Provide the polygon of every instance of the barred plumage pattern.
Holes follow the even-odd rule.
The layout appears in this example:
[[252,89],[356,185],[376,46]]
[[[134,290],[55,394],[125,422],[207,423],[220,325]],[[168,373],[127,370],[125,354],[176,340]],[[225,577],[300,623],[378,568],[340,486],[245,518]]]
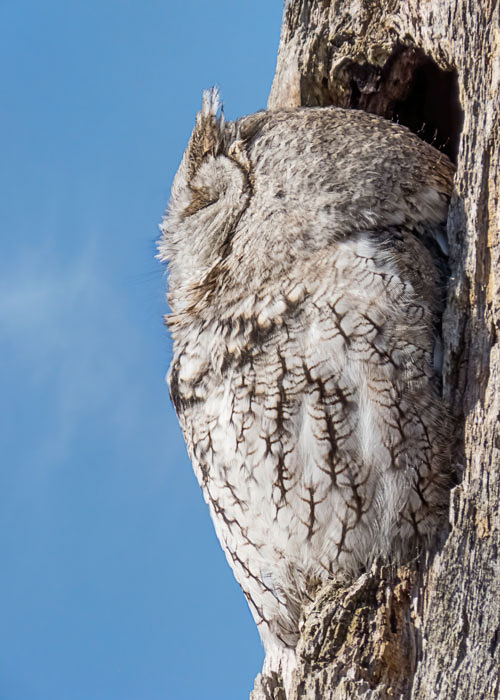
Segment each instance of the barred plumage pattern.
[[248,600],[270,659],[279,660],[281,651],[296,646],[300,608],[319,582],[354,577],[378,556],[399,557],[418,535],[424,536],[439,525],[449,474],[449,421],[441,401],[433,359],[443,283],[439,258],[453,169],[447,158],[400,126],[365,113],[323,108],[258,113],[229,124],[218,115],[218,93],[207,93],[173,187],[159,248],[161,259],[169,262],[171,315],[167,319],[175,344],[169,379],[171,392],[193,464],[228,561]]

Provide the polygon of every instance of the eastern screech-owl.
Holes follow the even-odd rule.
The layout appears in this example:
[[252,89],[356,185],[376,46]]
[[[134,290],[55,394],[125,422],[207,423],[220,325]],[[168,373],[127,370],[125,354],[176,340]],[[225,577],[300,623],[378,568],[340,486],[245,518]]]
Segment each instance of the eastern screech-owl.
[[444,282],[438,258],[454,168],[446,157],[403,127],[364,112],[330,108],[310,108],[260,112],[231,123],[218,116],[218,93],[207,91],[190,140],[175,179],[159,245],[159,258],[169,264],[171,314],[166,318],[175,344],[169,375],[170,390],[193,464],[226,557],[248,600],[272,666],[297,643],[299,613],[308,594],[318,583],[355,577],[378,556],[398,557],[417,538],[435,529],[443,509],[449,470],[449,434],[447,414],[440,400],[433,355]]

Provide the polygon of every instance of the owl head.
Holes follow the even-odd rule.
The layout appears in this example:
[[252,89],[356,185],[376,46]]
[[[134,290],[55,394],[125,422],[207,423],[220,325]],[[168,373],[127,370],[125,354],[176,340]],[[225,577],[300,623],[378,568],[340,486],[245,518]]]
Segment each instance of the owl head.
[[241,286],[258,279],[277,278],[298,260],[303,261],[354,234],[402,225],[415,228],[420,224],[438,225],[445,219],[453,169],[448,159],[402,126],[360,111],[331,108],[307,108],[259,112],[233,122],[225,122],[217,88],[204,92],[201,112],[197,113],[194,129],[173,184],[170,202],[161,226],[162,237],[159,243],[159,260],[169,263],[171,308],[176,314],[193,305],[193,297],[210,288],[209,283],[222,275]]
[[194,129],[173,183],[170,201],[164,218],[160,226],[162,233],[158,246],[160,260],[169,264],[170,288],[180,291],[174,298],[189,294],[189,289],[200,285],[216,264],[223,258],[239,218],[247,206],[251,191],[250,167],[244,146],[235,123],[225,121],[218,89],[214,88],[203,92],[202,110],[197,114]]

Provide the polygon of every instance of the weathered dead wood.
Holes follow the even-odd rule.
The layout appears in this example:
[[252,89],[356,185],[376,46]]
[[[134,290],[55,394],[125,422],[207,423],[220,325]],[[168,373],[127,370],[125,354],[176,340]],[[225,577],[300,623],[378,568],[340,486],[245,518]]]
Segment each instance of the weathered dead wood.
[[[395,571],[378,567],[348,588],[323,588],[304,615],[293,699],[315,698],[322,700],[408,698],[417,700],[495,698],[500,696],[500,396],[500,237],[499,230],[500,10],[496,0],[289,0],[285,7],[277,68],[268,106],[333,105],[364,109],[402,122],[445,151],[457,162],[455,190],[449,216],[451,278],[444,322],[445,356],[444,393],[457,420],[455,459],[461,482],[451,493],[450,532],[438,533],[438,545],[419,560]],[[284,699],[280,678],[258,677],[252,699]]]

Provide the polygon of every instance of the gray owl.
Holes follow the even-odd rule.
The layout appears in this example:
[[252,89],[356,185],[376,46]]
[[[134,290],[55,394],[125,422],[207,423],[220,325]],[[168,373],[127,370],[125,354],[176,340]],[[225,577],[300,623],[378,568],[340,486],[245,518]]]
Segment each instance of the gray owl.
[[203,104],[174,182],[159,245],[159,258],[169,264],[168,322],[175,348],[167,380],[192,462],[226,557],[248,601],[265,647],[267,671],[293,664],[301,607],[319,583],[351,580],[380,557],[399,558],[417,540],[440,526],[449,478],[449,421],[440,397],[439,382],[433,358],[443,296],[442,241],[454,167],[446,157],[401,126],[366,113],[333,108],[308,108],[260,112],[229,123],[219,112],[218,92],[205,92]]

